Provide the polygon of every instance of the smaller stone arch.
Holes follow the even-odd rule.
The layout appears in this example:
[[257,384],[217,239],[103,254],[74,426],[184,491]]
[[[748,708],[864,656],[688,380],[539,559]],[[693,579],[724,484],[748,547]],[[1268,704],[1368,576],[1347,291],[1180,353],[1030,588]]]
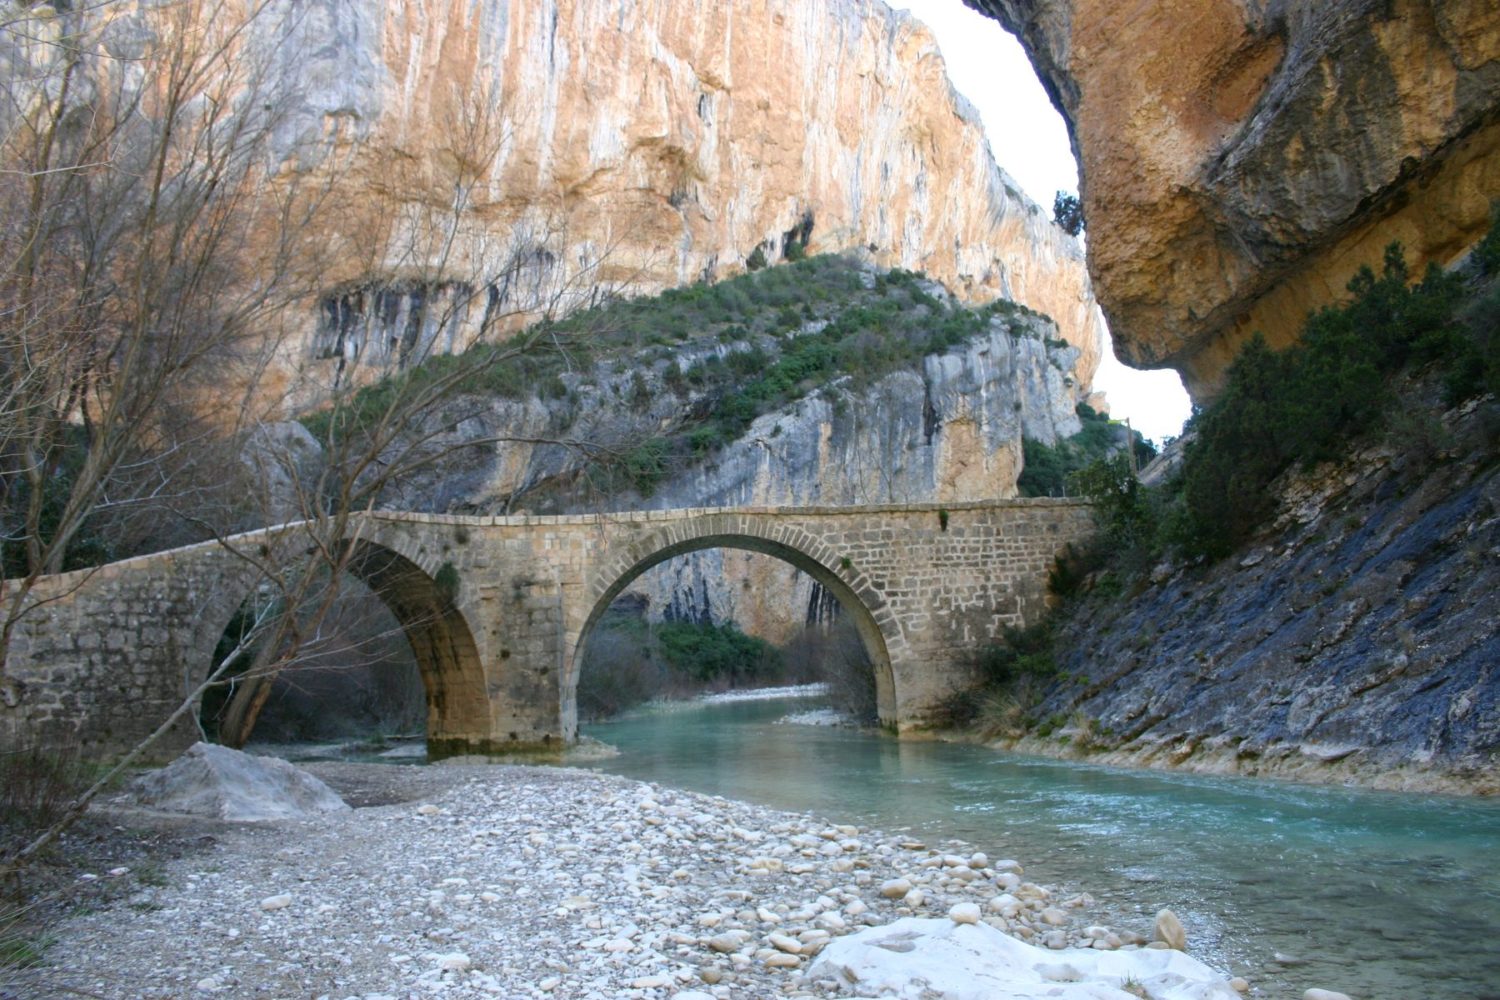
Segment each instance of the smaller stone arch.
[[576,692],[583,651],[595,625],[613,601],[638,577],[658,564],[684,554],[714,548],[740,549],[769,555],[802,570],[828,590],[850,616],[875,670],[878,715],[883,724],[896,724],[900,699],[892,664],[892,649],[904,648],[904,640],[894,616],[886,609],[884,597],[861,577],[849,578],[837,555],[824,542],[799,527],[747,517],[735,517],[730,524],[722,514],[686,519],[624,544],[611,552],[585,588],[583,622],[568,644],[563,690],[563,725],[569,741],[577,735]]
[[[412,651],[426,695],[427,709],[427,742],[430,754],[446,756],[486,744],[490,734],[490,717],[485,670],[474,634],[452,591],[414,560],[384,542],[357,536],[346,542],[340,568],[365,584],[385,604],[400,625]],[[243,571],[227,573],[220,594],[198,642],[202,652],[199,662],[210,661],[213,649],[245,596],[264,578],[260,573]],[[270,558],[280,560],[304,547],[283,536],[267,546]]]

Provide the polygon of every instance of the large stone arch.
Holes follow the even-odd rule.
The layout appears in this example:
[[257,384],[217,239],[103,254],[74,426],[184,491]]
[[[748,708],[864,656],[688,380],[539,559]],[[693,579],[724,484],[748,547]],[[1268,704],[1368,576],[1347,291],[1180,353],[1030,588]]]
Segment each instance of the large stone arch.
[[[434,573],[418,562],[419,555],[398,550],[405,547],[398,537],[374,539],[357,534],[346,541],[342,569],[366,585],[385,604],[400,625],[416,660],[427,701],[427,741],[430,753],[446,756],[485,744],[490,734],[490,713],[485,670],[474,633],[453,592],[439,583]],[[215,647],[240,605],[265,576],[242,563],[222,576],[217,599],[212,602],[196,641],[198,663],[209,664]],[[282,563],[305,549],[290,533],[270,541],[263,549],[269,559]]]
[[721,514],[681,520],[647,535],[621,544],[611,551],[586,584],[583,605],[587,612],[568,645],[561,693],[564,728],[570,740],[577,734],[576,691],[583,653],[594,626],[612,602],[642,573],[676,556],[711,548],[731,548],[761,553],[782,560],[809,574],[832,594],[852,620],[874,667],[880,721],[895,726],[901,701],[892,664],[893,651],[904,650],[905,642],[898,621],[886,606],[885,598],[861,575],[850,573],[830,546],[804,529],[749,517],[727,518]]

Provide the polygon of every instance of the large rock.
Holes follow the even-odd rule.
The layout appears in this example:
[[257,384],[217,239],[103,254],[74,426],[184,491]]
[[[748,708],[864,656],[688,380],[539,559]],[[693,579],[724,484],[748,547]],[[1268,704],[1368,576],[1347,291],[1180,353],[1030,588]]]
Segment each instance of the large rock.
[[226,747],[199,742],[168,766],[135,780],[130,795],[137,803],[157,809],[232,821],[255,821],[310,817],[321,813],[347,811],[351,808],[322,781],[282,760],[251,755]]
[[1018,34],[1068,124],[1081,165],[1091,273],[1121,356],[1138,365],[1178,367],[1196,398],[1213,392],[1241,342],[1258,329],[1276,346],[1294,339],[1308,310],[1340,296],[1351,273],[1362,263],[1378,264],[1385,244],[1399,239],[1414,267],[1451,262],[1487,229],[1490,199],[1500,192],[1500,7],[1490,0],[1346,0],[1266,4],[1257,0],[1153,0],[1124,6],[1111,0],[965,0]]
[[934,1000],[1131,1000],[1144,994],[1124,991],[1123,984],[1132,981],[1157,1000],[1238,1000],[1238,994],[1209,967],[1177,951],[1159,950],[1105,952],[1091,949],[1048,950],[1028,945],[985,924],[956,923],[951,920],[912,917],[836,939],[823,950],[807,975],[813,979],[835,979],[864,995]]

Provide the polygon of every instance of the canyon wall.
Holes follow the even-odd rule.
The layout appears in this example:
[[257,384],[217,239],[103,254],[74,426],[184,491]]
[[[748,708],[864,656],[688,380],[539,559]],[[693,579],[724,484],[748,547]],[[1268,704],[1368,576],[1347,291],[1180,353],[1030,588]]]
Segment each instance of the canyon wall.
[[1124,6],[1105,0],[964,0],[1020,36],[1051,97],[1067,122],[1080,163],[1091,272],[1121,357],[1136,366],[1180,369],[1195,399],[1212,395],[1240,345],[1257,329],[1275,346],[1293,341],[1308,311],[1343,297],[1348,276],[1362,264],[1378,265],[1385,245],[1400,240],[1414,269],[1452,263],[1488,229],[1491,200],[1500,196],[1500,8],[1488,0],[1290,0],[1156,0]]
[[[1426,418],[1421,433],[1398,432],[1373,441],[1338,463],[1291,471],[1280,483],[1281,515],[1254,542],[1217,564],[1163,565],[1121,595],[1088,594],[1060,615],[1056,681],[1030,713],[1036,720],[1053,720],[1017,744],[1027,752],[1085,754],[1094,761],[1437,791],[1500,795],[1500,621],[1495,596],[1500,583],[1500,469],[1493,460],[1500,423],[1500,405],[1480,400]],[[1402,387],[1404,413],[1422,414],[1435,390],[1421,382]]]
[[[1089,383],[1101,350],[1102,319],[1090,291],[1082,249],[997,166],[975,112],[952,88],[934,38],[922,24],[876,0],[741,0],[707,5],[680,0],[412,0],[268,0],[247,9],[231,0],[123,0],[101,5],[32,5],[0,27],[0,63],[12,85],[0,122],[8,131],[33,114],[75,125],[122,115],[168,141],[168,170],[212,190],[215,170],[236,184],[241,256],[267,262],[252,290],[296,300],[288,312],[258,324],[285,334],[275,363],[257,377],[294,408],[318,403],[332,383],[377,376],[432,351],[447,351],[607,297],[640,295],[729,275],[786,256],[859,248],[881,264],[926,272],[971,303],[1006,297],[1050,316],[1080,352],[1075,376]],[[109,149],[99,163],[132,171],[132,149]]]
[[[364,207],[330,220],[330,239],[366,246],[359,229],[381,227],[381,251],[330,261],[317,326],[314,374],[324,376],[358,350],[383,363],[402,354],[401,340],[463,344],[510,307],[527,315],[610,293],[636,295],[739,272],[757,251],[774,262],[794,243],[809,252],[865,247],[879,264],[924,271],[970,302],[1008,297],[1055,318],[1062,336],[1080,349],[1075,377],[1087,384],[1099,359],[1101,326],[1079,247],[997,167],[974,111],[950,86],[935,40],[921,23],[874,0],[740,0],[705,5],[678,0],[601,3],[585,0],[427,0],[397,5],[360,0],[279,1],[259,30],[275,48],[275,92],[293,101],[278,125],[277,142],[292,169],[317,171],[336,163],[340,182]],[[352,295],[386,296],[385,311],[402,314],[401,334],[381,336],[340,329],[340,299]],[[303,151],[331,137],[340,152],[308,164]],[[452,300],[411,321],[413,289],[425,300]]]
[[[671,469],[646,495],[610,482],[573,441],[621,454],[647,438],[695,422],[716,390],[683,386],[674,372],[688,371],[708,357],[752,349],[752,342],[720,343],[711,338],[681,345],[666,358],[650,351],[626,359],[600,358],[590,368],[561,376],[567,391],[548,398],[456,397],[427,412],[416,433],[438,457],[388,488],[380,504],[390,509],[470,514],[576,512],[725,506],[864,504],[961,501],[1016,496],[1024,436],[1051,444],[1080,430],[1076,409],[1085,392],[1072,375],[1080,352],[1057,337],[1057,326],[1044,318],[1019,314],[991,319],[981,335],[862,385],[849,376],[757,417],[744,434],[700,461]],[[750,552],[716,549],[681,557],[650,570],[635,585],[649,617],[736,622],[745,630],[779,643],[793,636],[810,614],[827,611],[811,578],[783,561]],[[946,297],[940,286],[926,284],[927,291]]]

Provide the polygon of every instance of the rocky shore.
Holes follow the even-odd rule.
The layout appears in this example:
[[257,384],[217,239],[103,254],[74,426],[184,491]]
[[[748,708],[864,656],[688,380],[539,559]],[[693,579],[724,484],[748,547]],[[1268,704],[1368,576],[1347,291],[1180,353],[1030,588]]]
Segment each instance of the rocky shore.
[[[1028,881],[1019,861],[989,858],[952,843],[939,845],[586,771],[539,767],[464,765],[436,767],[327,763],[309,767],[358,808],[311,819],[242,824],[196,819],[197,848],[145,875],[105,865],[90,877],[135,881],[117,904],[67,920],[21,995],[128,998],[295,997],[375,1000],[417,997],[719,998],[908,995],[855,952],[916,963],[930,935],[940,948],[976,943],[993,928],[1041,948],[1018,956],[1036,989],[1002,996],[1114,996],[1236,997],[1229,985],[1161,940],[1177,933],[1168,919],[1151,928],[1095,927],[1087,895],[1064,899]],[[146,813],[122,811],[111,818],[124,827],[163,821]],[[930,991],[914,966],[912,996],[957,996]],[[860,943],[872,926],[886,937]]]

